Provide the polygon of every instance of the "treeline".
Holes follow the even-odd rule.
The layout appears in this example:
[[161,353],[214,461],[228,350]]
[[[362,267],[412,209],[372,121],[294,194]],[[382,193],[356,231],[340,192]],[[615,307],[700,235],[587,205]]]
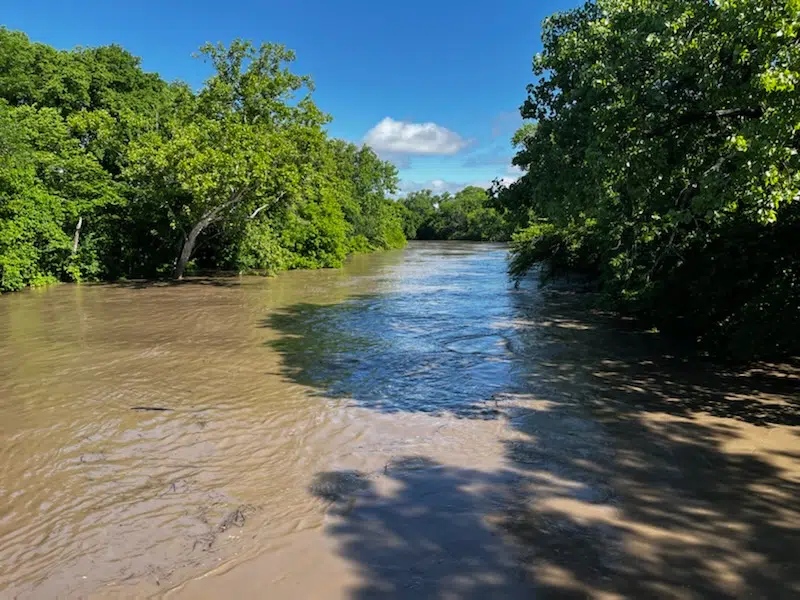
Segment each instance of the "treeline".
[[533,264],[544,263],[546,275],[573,268],[593,274],[609,299],[662,329],[683,333],[716,350],[742,357],[800,354],[800,86],[800,2],[796,0],[643,0],[639,1],[597,0],[571,11],[552,16],[544,22],[543,50],[534,60],[536,79],[520,112],[528,122],[515,138],[519,150],[513,162],[527,173],[508,189],[495,189],[495,200],[510,213],[516,228],[512,274],[520,278]]
[[402,208],[390,198],[398,184],[396,167],[379,159],[372,150],[327,137],[324,127],[329,120],[311,101],[312,81],[289,70],[295,55],[280,45],[266,44],[257,48],[246,42],[204,46],[198,55],[210,63],[214,73],[197,92],[182,83],[170,83],[140,68],[140,60],[117,45],[62,51],[31,41],[22,33],[0,28],[0,292],[53,281],[179,276],[188,270],[209,269],[270,272],[282,269],[339,266],[347,254],[404,245]]
[[511,227],[502,209],[491,205],[491,200],[486,189],[470,186],[453,195],[446,192],[438,195],[429,190],[424,190],[410,193],[399,201],[402,207],[405,234],[408,239],[433,240],[508,241],[511,235]]

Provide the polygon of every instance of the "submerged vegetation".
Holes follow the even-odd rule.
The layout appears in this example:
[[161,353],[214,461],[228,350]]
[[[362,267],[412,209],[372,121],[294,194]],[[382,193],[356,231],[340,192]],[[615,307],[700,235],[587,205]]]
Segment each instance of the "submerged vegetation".
[[544,21],[543,50],[534,60],[535,81],[520,112],[527,125],[514,136],[518,151],[513,162],[526,173],[510,187],[494,189],[494,201],[508,213],[516,229],[511,274],[520,278],[533,264],[544,263],[546,274],[578,269],[595,276],[608,300],[665,330],[683,333],[711,348],[740,357],[800,354],[800,90],[800,0],[643,0],[597,0]]
[[187,269],[222,269],[269,272],[289,268],[338,267],[347,254],[404,245],[402,210],[391,198],[397,187],[397,170],[368,148],[329,138],[323,128],[330,119],[311,101],[312,80],[289,71],[294,54],[280,45],[235,41],[228,47],[206,44],[198,55],[213,66],[212,75],[197,92],[182,83],[169,83],[139,67],[139,59],[117,46],[60,51],[43,44],[31,43],[23,33],[0,29],[0,292],[60,280],[83,280],[134,277],[182,276]]

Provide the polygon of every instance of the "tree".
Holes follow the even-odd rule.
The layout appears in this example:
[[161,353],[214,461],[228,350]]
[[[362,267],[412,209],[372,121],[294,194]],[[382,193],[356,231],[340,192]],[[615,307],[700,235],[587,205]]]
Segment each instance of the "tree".
[[430,224],[437,208],[437,196],[430,190],[426,189],[409,193],[405,198],[401,199],[400,203],[404,208],[404,229],[406,237],[410,239],[431,239],[435,234]]
[[116,117],[128,112],[145,113],[157,110],[164,92],[169,86],[158,75],[142,71],[139,59],[117,45],[94,48],[81,48],[71,51],[60,51],[44,44],[30,42],[25,34],[0,27],[0,96],[14,106],[24,104],[58,109],[63,116],[80,111],[106,110]]
[[[675,0],[661,1],[599,0],[549,18],[543,26],[543,52],[533,61],[538,82],[529,86],[521,116],[537,125],[516,138],[521,147],[513,162],[527,172],[519,181],[497,195],[500,202],[529,229],[517,236],[515,271],[520,276],[532,263],[542,260],[596,270],[606,294],[648,318],[686,327],[693,336],[733,338],[732,324],[754,333],[772,331],[770,312],[792,310],[775,302],[778,297],[796,297],[797,275],[793,268],[770,269],[766,277],[731,268],[700,274],[694,262],[709,254],[724,260],[725,240],[746,240],[753,253],[773,254],[786,226],[795,222],[793,203],[800,192],[797,84],[800,80],[800,2],[771,0]],[[699,292],[728,289],[711,304]],[[765,347],[789,343],[761,336]],[[763,296],[765,290],[783,289],[782,294]],[[787,246],[781,251],[796,256],[796,251]]]
[[293,105],[294,92],[312,86],[309,77],[293,75],[285,65],[294,59],[294,54],[280,45],[266,44],[257,49],[248,42],[236,40],[228,49],[221,45],[205,45],[200,53],[211,62],[215,72],[197,95],[176,111],[158,131],[149,132],[133,144],[128,178],[154,194],[169,189],[168,202],[176,203],[166,208],[175,218],[175,225],[186,232],[173,270],[176,278],[182,277],[200,236],[209,226],[220,221],[253,218],[300,193],[305,175],[303,149],[323,140],[321,127],[327,119],[307,96]]
[[390,162],[381,160],[375,152],[367,146],[360,146],[339,140],[332,140],[331,145],[335,175],[341,182],[342,204],[345,216],[349,224],[353,250],[362,252],[374,249],[384,249],[401,246],[405,243],[405,237],[402,233],[402,226],[393,204],[389,198],[398,188],[398,176],[396,167]]
[[111,178],[91,155],[87,153],[71,135],[68,126],[56,110],[49,108],[37,109],[29,106],[11,107],[0,101],[0,199],[0,290],[11,290],[60,278],[79,279],[86,275],[94,275],[98,269],[98,257],[90,250],[85,253],[80,245],[82,227],[92,235],[92,229],[105,208],[122,200]]
[[435,196],[429,189],[411,193],[401,201],[404,211],[405,228],[408,236],[418,239],[445,239],[481,241],[507,241],[510,234],[510,228],[502,212],[490,204],[490,198],[486,189],[474,186],[468,186],[454,195],[447,193]]
[[156,74],[143,72],[139,59],[117,45],[63,51],[30,41],[23,33],[0,28],[0,291],[48,281],[182,275],[188,267],[264,272],[290,268],[339,267],[348,253],[402,246],[405,241],[398,206],[389,198],[397,186],[397,170],[369,149],[328,138],[322,126],[330,120],[310,101],[311,79],[291,73],[292,52],[275,43],[256,47],[239,39],[229,46],[205,45],[200,55],[212,64],[213,74],[197,93],[183,82],[167,83]]

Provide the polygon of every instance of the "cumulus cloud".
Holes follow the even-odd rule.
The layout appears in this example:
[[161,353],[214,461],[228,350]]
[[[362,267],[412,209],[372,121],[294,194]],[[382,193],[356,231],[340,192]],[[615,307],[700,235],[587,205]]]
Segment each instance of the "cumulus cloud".
[[456,133],[432,122],[424,123],[414,123],[395,120],[387,116],[371,129],[364,138],[364,142],[380,153],[398,153],[440,155],[451,155],[457,153],[468,145],[468,141]]

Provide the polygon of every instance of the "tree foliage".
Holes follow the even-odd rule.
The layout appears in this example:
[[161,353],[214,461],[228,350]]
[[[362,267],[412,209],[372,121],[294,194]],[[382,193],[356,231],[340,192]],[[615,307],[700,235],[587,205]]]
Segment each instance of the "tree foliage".
[[68,125],[54,108],[12,107],[0,100],[0,243],[0,289],[13,290],[31,283],[42,283],[59,279],[77,279],[94,276],[99,270],[99,260],[96,238],[89,236],[80,248],[72,248],[79,220],[99,224],[109,208],[122,202],[118,187],[110,176],[70,133]]
[[544,261],[555,267],[581,268],[595,273],[608,296],[658,324],[741,354],[798,352],[800,336],[800,253],[798,243],[800,177],[798,151],[800,147],[800,2],[794,0],[598,0],[546,20],[543,27],[543,52],[533,59],[538,82],[530,85],[521,113],[529,125],[514,138],[519,150],[513,162],[527,173],[507,190],[495,190],[496,201],[510,213],[521,230],[516,236],[512,273],[520,277],[532,264]]
[[412,239],[433,240],[507,241],[510,235],[510,228],[503,210],[491,205],[487,190],[474,186],[469,186],[453,195],[446,193],[437,195],[429,190],[424,190],[410,193],[400,201],[404,211],[404,228],[406,237]]
[[102,279],[183,275],[188,268],[268,272],[289,268],[313,268],[339,266],[348,253],[402,246],[405,242],[400,211],[390,197],[397,187],[397,170],[369,149],[329,138],[323,128],[330,120],[311,100],[312,80],[290,70],[295,54],[277,43],[256,47],[246,41],[202,46],[198,56],[210,64],[212,74],[199,91],[141,70],[139,60],[117,45],[61,51],[29,41],[25,34],[0,28],[0,292],[57,280]]

